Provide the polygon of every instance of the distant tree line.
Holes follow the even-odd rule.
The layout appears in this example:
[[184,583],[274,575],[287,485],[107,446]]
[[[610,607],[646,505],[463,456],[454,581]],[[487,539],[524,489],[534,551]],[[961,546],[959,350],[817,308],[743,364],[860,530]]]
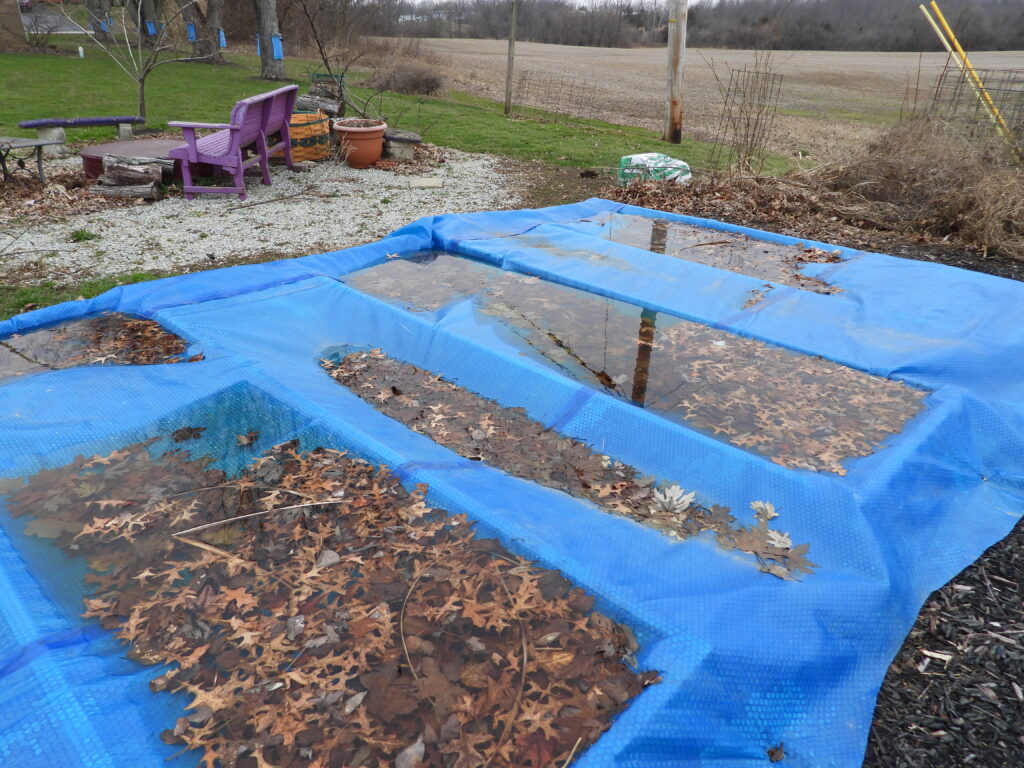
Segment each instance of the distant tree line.
[[[613,47],[630,47],[647,43],[663,43],[665,39],[666,7],[660,0],[591,0],[587,3],[570,0],[521,0],[518,12],[517,37],[522,40],[556,44]],[[507,38],[510,0],[428,0],[403,7],[397,28],[401,34],[427,37]]]
[[[918,9],[919,0],[691,0],[688,27],[688,45],[696,47],[840,50],[913,51],[941,50],[940,44]],[[509,0],[276,0],[282,32],[288,45],[302,46],[309,43],[309,24],[304,10],[315,16],[319,27],[328,27],[330,35],[349,39],[354,35],[500,39],[508,36]],[[517,36],[519,40],[570,45],[621,47],[665,44],[668,6],[663,0],[520,0]],[[968,50],[1024,49],[1024,0],[940,0],[943,11]],[[254,0],[225,0],[224,26],[244,39],[255,31]]]
[[[716,0],[704,0],[691,8],[689,19],[688,44],[699,47],[881,51],[919,51],[942,50],[940,42],[918,9],[921,0]],[[1024,50],[1024,0],[940,0],[940,8],[967,50]]]

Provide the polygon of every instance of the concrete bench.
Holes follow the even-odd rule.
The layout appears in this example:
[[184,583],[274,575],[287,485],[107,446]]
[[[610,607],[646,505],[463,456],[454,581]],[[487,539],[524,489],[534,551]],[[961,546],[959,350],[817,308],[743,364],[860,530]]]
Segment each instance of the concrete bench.
[[[17,124],[22,128],[35,128],[39,139],[51,142],[59,142],[61,146],[66,140],[65,127],[117,126],[119,140],[124,141],[132,140],[132,125],[144,123],[144,118],[136,116],[116,116],[100,117],[66,118],[45,118],[22,121]],[[53,149],[48,146],[45,151],[49,153],[60,153],[60,145],[53,145]]]

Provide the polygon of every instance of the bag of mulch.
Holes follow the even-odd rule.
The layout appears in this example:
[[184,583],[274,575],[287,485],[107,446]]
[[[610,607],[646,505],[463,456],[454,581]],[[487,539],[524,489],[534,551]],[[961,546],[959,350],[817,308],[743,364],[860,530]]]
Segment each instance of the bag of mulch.
[[635,180],[671,180],[681,184],[687,183],[691,177],[690,166],[685,162],[660,153],[641,153],[621,157],[618,173],[618,181],[621,186],[626,186]]

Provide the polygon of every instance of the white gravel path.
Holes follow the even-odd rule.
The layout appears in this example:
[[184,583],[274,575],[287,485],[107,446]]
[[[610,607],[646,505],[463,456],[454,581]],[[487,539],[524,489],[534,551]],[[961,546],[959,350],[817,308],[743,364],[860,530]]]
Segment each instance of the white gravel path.
[[[15,250],[32,252],[3,258],[2,270],[7,280],[34,283],[50,280],[62,283],[139,271],[197,271],[239,261],[300,256],[372,242],[418,218],[434,215],[516,207],[520,198],[494,157],[445,150],[446,162],[422,173],[443,180],[442,188],[410,188],[410,176],[377,169],[356,170],[338,163],[323,163],[306,172],[292,172],[282,167],[273,168],[273,185],[263,187],[258,177],[247,177],[248,201],[242,202],[234,195],[203,195],[192,201],[174,197],[155,203],[74,216],[32,228],[20,236]],[[72,232],[83,229],[100,237],[72,243]],[[9,240],[0,235],[0,251]]]

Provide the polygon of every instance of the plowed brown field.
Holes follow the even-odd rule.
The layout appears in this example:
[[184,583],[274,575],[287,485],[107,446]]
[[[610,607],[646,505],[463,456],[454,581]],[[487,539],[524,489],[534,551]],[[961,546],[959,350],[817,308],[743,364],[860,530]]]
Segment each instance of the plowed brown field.
[[[839,159],[898,119],[903,105],[925,107],[930,101],[938,75],[946,61],[946,54],[804,51],[776,51],[771,59],[774,70],[783,75],[778,114],[772,144],[774,149],[790,156],[802,151],[819,161]],[[529,71],[545,77],[572,79],[591,90],[594,116],[612,122],[660,129],[664,97],[666,50],[661,48],[614,49],[577,47],[520,42],[516,46],[516,75]],[[727,85],[730,69],[754,64],[755,53],[748,50],[690,49],[686,52],[685,88],[686,131],[698,139],[713,140],[721,117],[722,98],[718,80]],[[494,99],[503,99],[507,42],[498,40],[426,39],[423,47],[442,56],[450,86]],[[1024,68],[1024,51],[971,54],[972,62],[977,68]]]

